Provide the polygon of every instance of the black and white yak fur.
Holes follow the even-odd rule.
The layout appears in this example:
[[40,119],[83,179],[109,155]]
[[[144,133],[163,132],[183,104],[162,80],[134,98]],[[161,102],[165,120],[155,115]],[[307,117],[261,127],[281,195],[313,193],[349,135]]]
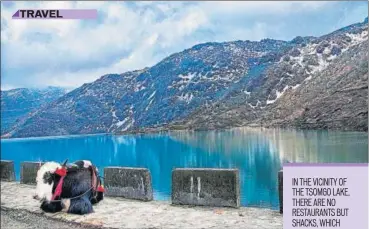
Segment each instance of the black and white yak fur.
[[[74,214],[79,214],[81,215],[93,212],[93,208],[92,205],[99,202],[103,199],[103,192],[98,192],[94,189],[91,189],[93,182],[92,176],[93,176],[91,169],[87,169],[92,165],[90,161],[78,161],[73,163],[73,169],[67,168],[68,172],[63,181],[61,196],[56,198],[54,202],[52,198],[61,177],[55,173],[56,170],[62,168],[61,164],[54,162],[48,162],[41,166],[37,173],[36,183],[37,182],[35,198],[42,201],[41,208],[43,211],[53,213],[62,211]],[[101,185],[101,181],[98,174],[97,168],[95,174],[97,184]]]

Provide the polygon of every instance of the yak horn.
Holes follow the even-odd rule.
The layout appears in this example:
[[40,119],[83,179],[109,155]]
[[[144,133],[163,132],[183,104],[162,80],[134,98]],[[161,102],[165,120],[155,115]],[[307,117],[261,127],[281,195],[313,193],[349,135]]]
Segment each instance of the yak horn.
[[68,160],[67,158],[63,163],[62,166],[63,167],[65,167]]

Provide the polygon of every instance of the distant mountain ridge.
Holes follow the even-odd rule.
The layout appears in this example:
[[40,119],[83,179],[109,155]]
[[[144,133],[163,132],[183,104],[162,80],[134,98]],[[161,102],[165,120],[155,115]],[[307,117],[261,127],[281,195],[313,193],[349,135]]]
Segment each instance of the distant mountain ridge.
[[[142,131],[166,129],[213,129],[247,125],[278,126],[291,126],[301,128],[327,128],[357,130],[367,130],[367,87],[362,86],[367,76],[367,66],[363,60],[367,57],[366,50],[368,21],[351,25],[321,37],[297,37],[291,41],[283,41],[268,39],[258,41],[239,41],[219,43],[208,43],[196,45],[179,53],[173,54],[152,67],[121,74],[108,74],[91,83],[81,86],[28,116],[22,124],[14,127],[8,133],[10,137],[20,137],[54,135],[100,133],[121,133],[129,131]],[[353,117],[356,121],[327,124],[330,120],[323,116],[322,111],[332,114],[335,119],[346,119]],[[319,111],[319,106],[333,98],[337,98],[338,102]],[[349,84],[353,92],[336,97]],[[319,83],[330,84],[335,82],[323,89]],[[341,111],[330,109],[335,106],[341,106]],[[300,98],[309,94],[309,102]],[[348,68],[336,74],[343,65]],[[344,105],[349,101],[356,101],[350,106]],[[360,114],[350,112],[354,107]],[[323,94],[326,98],[318,100]]]
[[1,90],[1,134],[5,133],[19,121],[27,117],[27,115],[36,110],[49,103],[54,101],[64,95],[67,91],[66,89],[58,87],[46,87],[48,88],[40,89],[20,88],[8,90]]

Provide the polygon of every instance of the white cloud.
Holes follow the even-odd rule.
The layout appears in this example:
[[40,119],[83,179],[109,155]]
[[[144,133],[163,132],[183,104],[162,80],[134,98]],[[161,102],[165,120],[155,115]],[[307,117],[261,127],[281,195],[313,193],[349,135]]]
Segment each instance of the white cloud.
[[[299,15],[314,12],[326,11],[328,2],[14,2],[11,7],[2,7],[1,12],[2,34],[1,38],[2,52],[2,77],[3,85],[18,87],[29,86],[47,86],[45,85],[76,87],[86,82],[90,82],[107,73],[120,73],[153,65],[170,54],[181,51],[194,45],[199,42],[241,40],[257,40],[268,37],[285,38],[293,35],[293,29],[286,30],[287,24],[286,20],[277,20],[289,15]],[[11,16],[18,10],[23,8],[70,9],[74,8],[85,9],[98,9],[101,21],[54,20],[12,20]]]
[[252,1],[248,2],[236,1],[226,1],[222,2],[203,2],[202,4],[209,10],[210,14],[220,15],[225,14],[232,16],[239,13],[243,14],[254,15],[268,15],[266,16],[285,14],[296,14],[300,12],[306,12],[319,9],[329,4],[329,2],[317,1],[304,2],[282,1]]

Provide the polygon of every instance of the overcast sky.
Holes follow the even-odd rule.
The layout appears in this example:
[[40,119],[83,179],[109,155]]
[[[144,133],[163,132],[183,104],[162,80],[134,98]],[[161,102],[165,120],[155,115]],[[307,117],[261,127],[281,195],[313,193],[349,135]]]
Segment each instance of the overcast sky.
[[[368,15],[368,2],[308,2],[303,2],[109,2],[1,2],[1,88],[59,86],[73,88],[92,81],[107,73],[120,73],[152,66],[170,54],[181,51],[196,44],[210,41],[257,40],[268,38],[290,40],[297,36],[320,36],[350,24],[363,21]],[[19,9],[98,9],[98,20],[12,20],[11,16]]]

